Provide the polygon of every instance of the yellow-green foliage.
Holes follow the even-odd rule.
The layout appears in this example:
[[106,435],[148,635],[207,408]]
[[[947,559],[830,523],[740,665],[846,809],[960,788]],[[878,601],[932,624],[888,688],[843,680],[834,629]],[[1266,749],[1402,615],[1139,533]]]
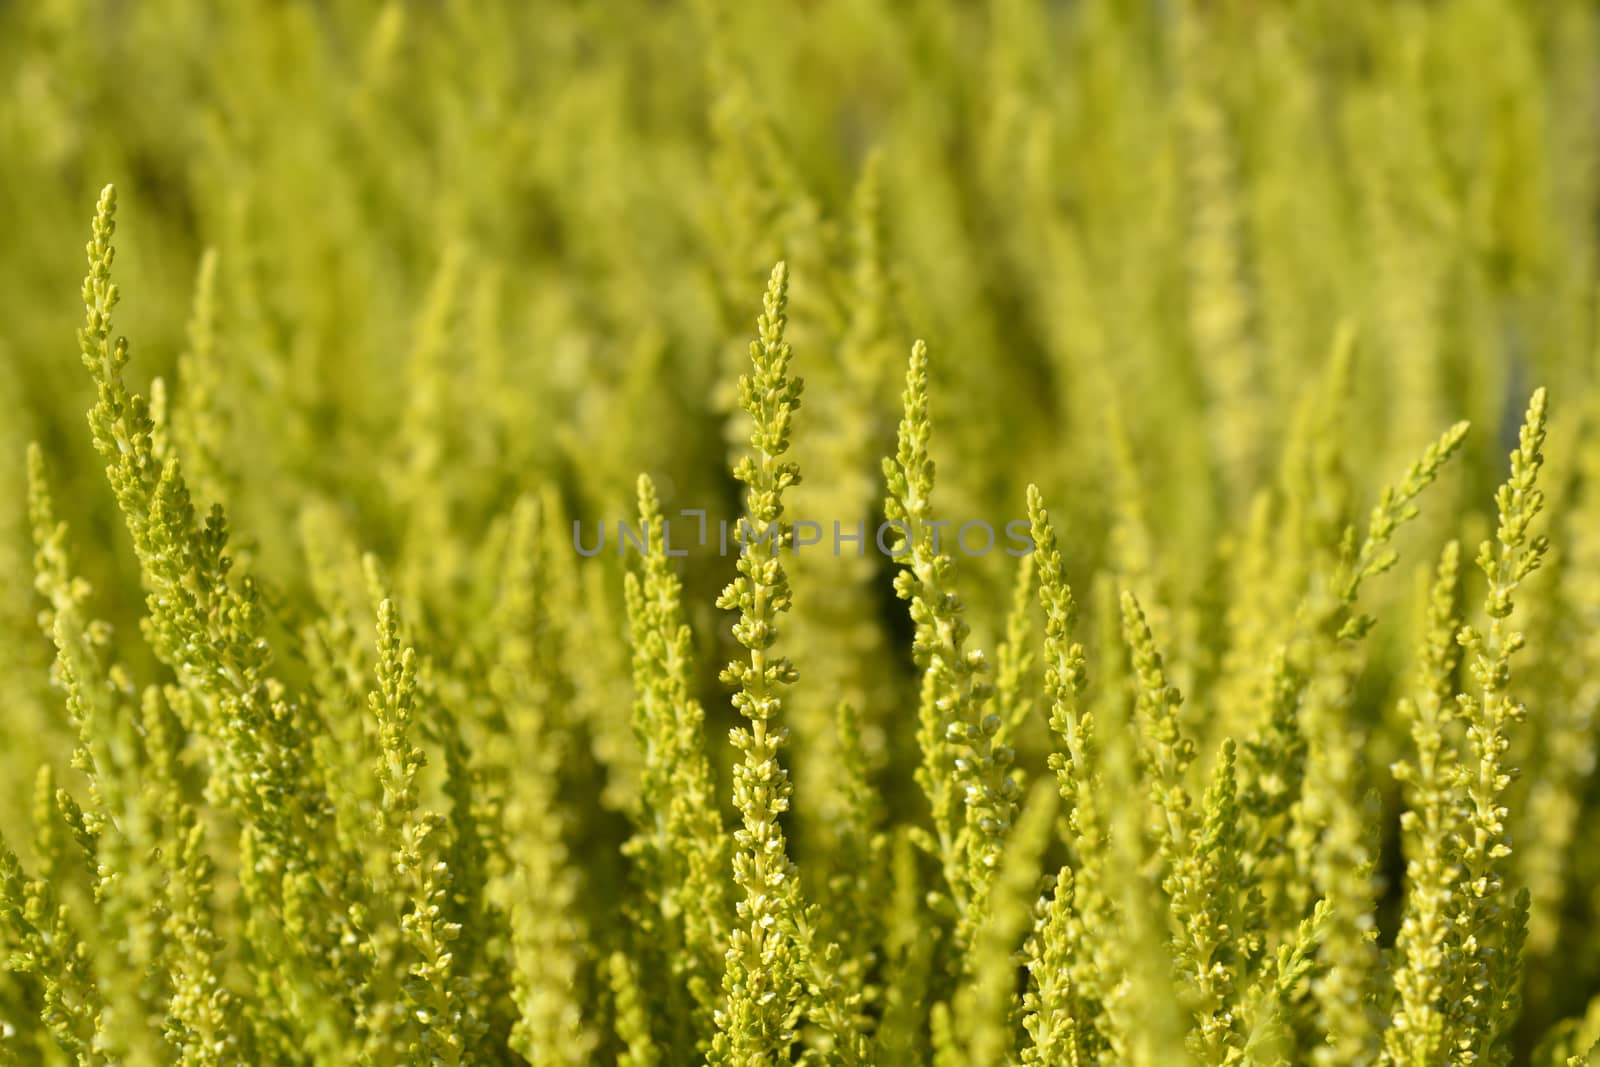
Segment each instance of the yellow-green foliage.
[[815,2],[806,4],[27,0],[0,5],[0,1065],[887,1065],[1582,1065],[1600,1045],[1600,354],[1594,221],[1600,208],[1600,13],[1588,0]]

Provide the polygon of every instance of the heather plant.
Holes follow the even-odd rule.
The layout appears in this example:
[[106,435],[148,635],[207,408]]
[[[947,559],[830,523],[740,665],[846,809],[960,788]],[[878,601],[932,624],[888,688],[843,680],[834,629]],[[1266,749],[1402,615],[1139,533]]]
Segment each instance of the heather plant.
[[1600,408],[1595,238],[1600,15],[1584,0],[1340,3],[642,4],[46,0],[0,6],[0,497],[0,1064],[1061,1065],[1586,1065],[1600,1049],[1600,780]]

